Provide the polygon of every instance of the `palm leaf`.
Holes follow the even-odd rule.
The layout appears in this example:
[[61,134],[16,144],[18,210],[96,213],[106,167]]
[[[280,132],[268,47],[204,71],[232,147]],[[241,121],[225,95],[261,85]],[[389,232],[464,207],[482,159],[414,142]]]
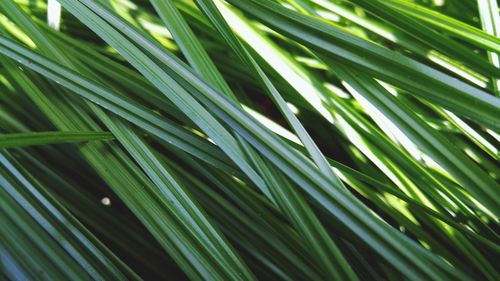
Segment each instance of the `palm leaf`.
[[498,17],[495,1],[449,1],[431,4],[418,0],[392,0],[388,1],[272,0],[225,1],[213,0],[57,0],[13,0],[0,5],[0,146],[3,150],[0,157],[0,257],[1,277],[10,280],[256,280],[497,280],[500,274],[494,265],[500,254],[498,182],[499,108],[496,22]]

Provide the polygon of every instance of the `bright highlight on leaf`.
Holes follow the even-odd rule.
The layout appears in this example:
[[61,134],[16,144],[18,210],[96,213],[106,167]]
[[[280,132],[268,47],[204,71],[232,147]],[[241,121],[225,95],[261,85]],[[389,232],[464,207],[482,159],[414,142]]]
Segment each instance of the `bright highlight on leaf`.
[[48,26],[56,30],[60,30],[61,14],[61,8],[62,10],[60,3],[56,0],[48,0],[47,9],[47,22]]
[[0,278],[8,280],[423,280],[499,280],[500,238],[500,173],[499,156],[500,113],[498,53],[500,49],[498,5],[495,0],[461,1],[381,0],[11,0],[0,4]]

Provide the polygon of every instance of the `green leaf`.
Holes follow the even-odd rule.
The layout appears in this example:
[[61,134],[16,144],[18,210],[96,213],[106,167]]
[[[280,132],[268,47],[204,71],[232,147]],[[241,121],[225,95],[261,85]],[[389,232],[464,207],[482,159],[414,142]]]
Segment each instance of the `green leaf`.
[[5,148],[12,148],[39,145],[82,142],[105,140],[113,139],[113,135],[106,132],[33,132],[31,133],[5,134],[0,134],[0,149]]
[[312,49],[345,63],[351,64],[368,72],[378,78],[408,90],[413,94],[480,123],[495,130],[499,129],[500,120],[497,116],[500,109],[500,100],[482,91],[441,72],[395,52],[358,38],[351,34],[333,26],[296,13],[267,0],[252,0],[250,1],[228,1],[234,5],[253,15],[272,27]]
[[[229,1],[209,0],[58,0],[64,11],[54,16],[45,0],[13,0],[0,4],[0,147],[5,149],[0,158],[0,262],[3,279],[82,280],[333,280],[498,280],[494,261],[500,256],[498,181],[499,108],[496,83],[500,73],[495,58],[500,42],[494,31],[496,9],[492,1],[444,1],[394,0],[387,1],[267,0]],[[50,27],[46,19],[62,19],[58,31]],[[81,141],[81,145],[42,145]]]

